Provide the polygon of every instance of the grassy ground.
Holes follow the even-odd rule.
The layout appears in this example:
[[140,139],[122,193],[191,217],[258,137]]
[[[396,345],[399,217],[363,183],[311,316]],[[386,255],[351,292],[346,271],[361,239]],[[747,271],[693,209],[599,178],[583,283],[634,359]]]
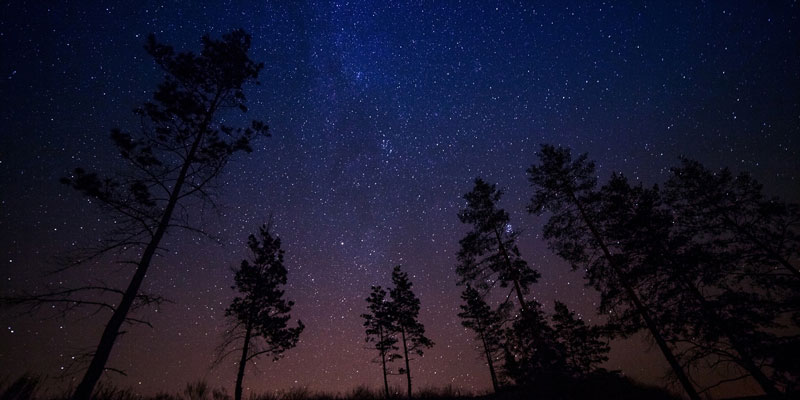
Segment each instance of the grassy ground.
[[[452,387],[420,389],[414,393],[414,399],[445,400],[526,400],[531,399],[552,400],[611,399],[626,400],[631,399],[676,400],[677,398],[661,388],[646,386],[616,375],[605,375],[579,381],[553,382],[528,388],[509,388],[499,393],[483,394],[478,395],[460,391]],[[202,381],[186,384],[182,391],[175,393],[162,393],[152,396],[141,396],[131,389],[102,385],[97,389],[94,398],[98,400],[231,400],[232,396],[224,388],[215,388]],[[335,394],[320,392],[312,392],[307,389],[299,388],[284,392],[272,393],[251,394],[247,400],[384,400],[383,392],[364,387],[357,387],[349,392]],[[16,379],[0,380],[0,400],[60,400],[69,398],[68,393],[53,393],[43,388],[41,378],[28,374]],[[396,392],[390,397],[397,400],[406,398],[403,392]]]

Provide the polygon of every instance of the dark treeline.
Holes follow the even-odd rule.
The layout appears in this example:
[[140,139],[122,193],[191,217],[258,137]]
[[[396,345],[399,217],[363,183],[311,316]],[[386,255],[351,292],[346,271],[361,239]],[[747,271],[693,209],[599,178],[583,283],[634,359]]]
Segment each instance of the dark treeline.
[[[610,373],[598,367],[607,359],[608,339],[646,332],[670,365],[670,377],[680,384],[690,399],[697,399],[715,387],[738,380],[751,379],[769,396],[796,392],[800,383],[800,311],[798,261],[800,254],[800,207],[763,194],[762,186],[747,174],[735,175],[727,169],[712,171],[695,161],[682,158],[663,185],[632,184],[621,174],[613,173],[604,184],[599,184],[594,165],[586,154],[573,158],[569,149],[544,144],[538,154],[539,161],[526,170],[533,193],[527,212],[550,216],[542,231],[551,249],[577,270],[583,271],[588,285],[600,292],[601,300],[597,312],[608,319],[602,326],[588,326],[561,303],[555,302],[555,313],[548,318],[540,304],[526,296],[540,275],[524,261],[515,243],[519,233],[511,230],[508,213],[498,206],[503,192],[478,178],[472,191],[463,196],[468,206],[457,215],[473,228],[460,242],[457,270],[465,289],[461,316],[464,326],[474,330],[495,388],[506,386],[541,387]],[[487,302],[490,293],[502,289],[505,300],[491,307]],[[706,384],[711,371],[726,371],[726,377]]]
[[[502,387],[521,386],[532,388],[539,386],[550,386],[557,381],[567,379],[584,379],[595,373],[603,372],[599,365],[607,359],[608,345],[602,329],[587,325],[562,303],[556,302],[556,314],[549,317],[545,314],[540,303],[527,296],[541,275],[524,260],[517,246],[518,232],[511,229],[509,214],[499,206],[502,196],[502,191],[478,177],[472,191],[463,196],[468,205],[458,213],[459,220],[472,228],[460,241],[456,270],[460,278],[458,284],[466,286],[462,296],[464,303],[461,307],[462,324],[476,333],[480,349],[485,355],[495,392]],[[501,290],[503,301],[493,307],[488,304],[489,294]],[[516,307],[511,300],[516,299]]]
[[[726,169],[712,171],[693,160],[681,160],[662,185],[631,184],[623,175],[614,173],[603,183],[598,182],[595,167],[585,154],[573,158],[569,149],[544,145],[527,171],[532,193],[527,212],[549,216],[542,233],[553,251],[586,276],[586,284],[599,292],[601,300],[596,313],[605,317],[603,325],[588,325],[558,300],[551,315],[531,295],[541,274],[526,262],[517,245],[520,233],[511,228],[509,213],[500,207],[502,191],[478,177],[457,217],[471,229],[459,242],[456,270],[463,303],[458,314],[464,327],[472,330],[495,391],[527,390],[529,394],[559,388],[619,386],[624,378],[601,367],[608,357],[610,339],[645,332],[670,364],[671,377],[694,400],[715,387],[736,380],[751,379],[769,396],[800,390],[800,271],[800,206],[765,196],[761,185],[748,175],[735,175]],[[256,120],[243,127],[227,126],[222,114],[248,112],[243,86],[256,80],[263,65],[249,59],[250,36],[237,29],[218,40],[204,37],[201,53],[179,53],[150,37],[145,48],[166,75],[150,100],[136,110],[143,124],[129,132],[115,129],[111,135],[123,166],[105,175],[78,169],[62,181],[106,211],[115,224],[97,247],[74,254],[55,273],[89,262],[113,262],[131,266],[121,270],[129,284],[124,288],[93,285],[53,288],[2,298],[3,303],[65,312],[84,306],[109,315],[97,347],[82,358],[88,365],[71,398],[81,400],[96,398],[98,381],[105,372],[118,370],[106,364],[125,324],[149,324],[141,311],[166,299],[140,290],[150,265],[164,250],[160,245],[166,234],[182,228],[202,234],[189,217],[214,201],[212,184],[234,154],[251,151],[250,141],[267,134],[267,126]],[[288,274],[280,241],[267,224],[247,240],[251,256],[235,270],[234,287],[238,294],[224,312],[230,325],[218,349],[218,357],[238,356],[234,398],[240,400],[247,364],[263,355],[275,360],[298,343],[304,324],[290,325],[293,303],[283,297]],[[392,288],[372,287],[363,317],[367,343],[383,373],[383,395],[390,398],[388,375],[405,375],[407,396],[412,397],[412,361],[434,345],[419,318],[421,307],[408,275],[398,266],[391,272]],[[709,370],[730,370],[728,378],[702,386],[699,379]]]
[[692,399],[711,387],[699,388],[693,375],[708,369],[731,368],[740,373],[726,380],[752,378],[766,394],[797,390],[798,381],[798,311],[797,290],[800,286],[797,270],[790,260],[797,260],[800,237],[800,210],[797,205],[766,197],[760,185],[748,175],[734,176],[729,170],[711,171],[694,161],[684,160],[674,169],[664,187],[632,184],[621,174],[614,174],[598,188],[593,164],[585,154],[573,159],[568,149],[544,145],[538,155],[540,162],[527,169],[534,194],[528,211],[552,215],[542,230],[551,247],[575,268],[584,270],[589,284],[601,293],[600,313],[609,315],[609,327],[623,337],[644,329],[655,341],[669,363],[673,374]]

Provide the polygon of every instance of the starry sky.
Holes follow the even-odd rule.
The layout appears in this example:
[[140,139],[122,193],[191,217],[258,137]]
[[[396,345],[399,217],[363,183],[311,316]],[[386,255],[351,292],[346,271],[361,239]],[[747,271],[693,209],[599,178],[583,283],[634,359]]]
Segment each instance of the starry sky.
[[[371,284],[388,285],[392,267],[399,263],[409,272],[422,303],[421,319],[436,346],[411,364],[416,387],[451,385],[472,392],[490,389],[490,378],[471,337],[457,319],[459,296],[454,269],[458,240],[468,230],[456,218],[476,175],[498,184],[506,193],[501,205],[509,211],[513,228],[523,231],[520,247],[524,257],[543,274],[531,293],[549,309],[560,298],[589,321],[600,321],[593,309],[598,295],[548,249],[539,236],[543,220],[523,212],[531,193],[524,173],[540,143],[564,144],[597,160],[601,177],[615,170],[647,183],[660,183],[681,154],[711,166],[751,172],[766,185],[767,192],[796,202],[800,197],[800,7],[796,1],[649,1],[645,2],[399,1],[227,1],[204,6],[197,2],[142,1],[120,6],[114,2],[9,2],[0,8],[0,253],[0,292],[15,293],[47,285],[69,285],[96,279],[123,285],[128,271],[110,263],[97,263],[63,275],[42,277],[58,254],[97,240],[111,221],[57,180],[75,167],[111,171],[119,164],[107,134],[113,127],[136,128],[132,108],[147,100],[162,76],[142,47],[148,33],[183,50],[198,50],[203,33],[218,36],[240,26],[253,35],[252,59],[265,62],[260,86],[247,87],[251,117],[268,121],[273,137],[256,142],[254,154],[239,156],[218,180],[218,210],[197,211],[203,228],[220,238],[220,244],[189,233],[173,233],[164,242],[169,251],[153,264],[143,287],[174,301],[148,314],[155,328],[134,327],[118,341],[109,365],[128,372],[113,382],[146,393],[178,390],[186,382],[202,378],[233,391],[234,359],[210,371],[212,352],[224,329],[223,311],[234,295],[232,268],[246,255],[244,240],[271,215],[286,252],[289,283],[286,295],[297,303],[292,314],[308,325],[298,346],[276,364],[265,359],[249,369],[244,386],[257,392],[303,387],[314,390],[345,391],[359,385],[379,387],[381,370],[365,347],[360,317]],[[31,318],[0,309],[0,378],[28,370],[56,376],[78,352],[95,345],[107,316],[78,314],[62,319],[43,313]],[[642,337],[615,342],[608,366],[646,382],[660,384],[667,365]]]

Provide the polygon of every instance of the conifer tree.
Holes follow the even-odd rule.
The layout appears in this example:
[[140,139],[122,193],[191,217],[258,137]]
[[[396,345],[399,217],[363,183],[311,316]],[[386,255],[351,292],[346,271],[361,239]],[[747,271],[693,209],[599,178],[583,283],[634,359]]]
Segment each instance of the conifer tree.
[[[713,235],[694,236],[681,226],[687,222],[676,216],[674,209],[665,204],[659,187],[645,188],[641,185],[631,186],[623,175],[613,174],[610,181],[600,189],[604,230],[608,238],[627,255],[626,263],[628,276],[637,283],[637,287],[663,332],[665,339],[681,350],[675,355],[689,374],[704,362],[746,371],[742,378],[749,375],[769,394],[778,394],[777,390],[760,366],[770,364],[756,357],[757,349],[761,344],[775,342],[772,332],[779,308],[773,306],[767,298],[744,282],[746,274],[740,273],[741,258],[737,256],[736,248],[724,242],[711,243],[704,240]],[[630,310],[618,309],[613,318],[618,321],[636,321]],[[605,305],[623,300],[606,290]]]
[[[800,285],[800,269],[797,264],[800,259],[800,205],[765,196],[762,185],[748,174],[734,175],[727,167],[717,171],[709,170],[699,162],[683,158],[680,166],[672,169],[670,178],[665,186],[667,200],[685,228],[693,227],[697,233],[701,232],[715,239],[725,239],[728,249],[738,251],[746,260],[753,275],[761,274],[775,283],[787,286],[786,280],[796,290]],[[788,276],[781,277],[781,273]]]
[[408,274],[402,271],[400,266],[396,266],[392,273],[392,280],[394,287],[390,290],[391,306],[391,312],[397,331],[400,335],[400,341],[402,345],[405,362],[405,367],[401,372],[407,376],[407,387],[408,397],[412,398],[412,380],[410,366],[410,354],[422,356],[425,348],[433,347],[434,343],[425,336],[425,327],[418,319],[420,308],[420,302],[412,289],[413,284],[409,279]]
[[539,303],[535,301],[530,301],[527,309],[522,312],[504,332],[505,341],[504,345],[505,357],[504,369],[506,376],[514,380],[517,385],[549,387],[555,379],[560,379],[566,377],[566,358],[565,349],[557,339],[556,335]]
[[544,236],[556,253],[572,264],[574,269],[585,269],[590,282],[607,298],[616,296],[634,312],[634,322],[640,321],[649,332],[665,357],[677,379],[692,400],[699,400],[699,395],[665,338],[660,325],[653,316],[653,310],[645,304],[636,289],[640,276],[634,275],[635,269],[627,264],[642,257],[634,251],[637,246],[621,246],[617,239],[623,239],[602,225],[605,216],[601,197],[596,189],[597,181],[594,164],[584,154],[573,160],[569,149],[544,144],[538,154],[540,163],[532,165],[528,170],[529,179],[534,191],[528,211],[537,215],[548,211],[551,215],[544,228]]
[[570,311],[565,304],[555,300],[555,311],[552,318],[554,333],[558,341],[564,349],[566,358],[566,366],[570,374],[574,376],[585,376],[598,369],[598,365],[608,360],[608,353],[610,349],[608,342],[603,340],[603,333],[600,327],[587,325],[583,320],[576,318],[574,312]]
[[[626,335],[640,330],[646,323],[637,307],[631,307],[628,294],[613,277],[619,270],[639,297],[641,305],[665,342],[675,348],[674,357],[688,379],[704,365],[724,366],[733,373],[722,382],[728,382],[750,376],[769,394],[778,394],[774,382],[765,374],[763,367],[774,369],[775,361],[758,350],[790,339],[777,339],[772,332],[778,327],[775,321],[782,307],[772,304],[766,293],[775,293],[767,290],[755,290],[749,282],[747,259],[727,237],[715,235],[716,229],[696,232],[705,222],[680,214],[693,206],[682,197],[678,209],[665,203],[662,191],[656,186],[647,189],[641,185],[631,186],[623,175],[613,174],[608,182],[586,199],[592,205],[584,208],[594,216],[593,224],[615,253],[616,266],[612,268],[603,257],[587,264],[586,277],[601,294],[599,312],[610,315],[609,323],[620,333]],[[579,248],[582,243],[564,240],[566,254]],[[673,374],[679,380],[680,374]]]
[[387,364],[397,359],[402,358],[402,356],[395,352],[399,349],[397,345],[398,340],[395,336],[397,329],[390,301],[386,298],[387,294],[385,290],[380,286],[372,286],[372,290],[367,300],[369,312],[361,315],[364,320],[364,325],[366,332],[366,342],[372,344],[374,349],[379,353],[377,362],[380,362],[382,369],[384,388],[386,398],[390,397],[387,375],[389,374]]
[[509,318],[509,303],[505,301],[497,311],[493,310],[484,300],[478,291],[468,284],[461,296],[463,303],[460,307],[462,311],[458,315],[462,320],[463,326],[474,331],[480,344],[480,348],[485,355],[495,393],[499,390],[499,382],[495,364],[496,360],[503,350],[503,325]]
[[[153,98],[134,111],[142,125],[131,130],[113,129],[110,136],[119,154],[121,165],[106,173],[97,173],[78,168],[60,181],[87,197],[109,215],[114,224],[95,247],[84,249],[66,258],[58,272],[92,261],[102,261],[115,256],[114,262],[132,266],[126,289],[94,285],[56,289],[49,292],[3,300],[13,304],[28,304],[33,309],[45,304],[57,304],[68,310],[81,306],[95,307],[111,313],[94,351],[89,354],[90,362],[73,395],[74,400],[89,400],[101,375],[110,368],[107,363],[124,324],[148,323],[142,318],[129,315],[135,309],[164,301],[160,297],[143,294],[140,290],[151,265],[162,249],[160,245],[167,233],[181,228],[201,233],[189,220],[194,204],[213,201],[210,187],[235,153],[253,151],[249,142],[260,136],[267,136],[267,125],[254,119],[240,128],[224,122],[238,120],[234,115],[247,112],[244,86],[256,82],[263,65],[248,58],[252,38],[242,30],[235,30],[216,40],[204,35],[201,53],[177,52],[170,46],[157,42],[153,34],[149,36],[145,48],[165,76],[153,94]],[[229,118],[220,118],[223,110]]]
[[304,328],[303,323],[298,320],[296,327],[289,327],[287,323],[291,318],[290,312],[294,303],[285,299],[283,287],[287,282],[287,271],[284,265],[284,252],[281,248],[281,239],[272,236],[269,225],[264,225],[259,230],[258,236],[250,234],[247,245],[252,253],[251,259],[242,261],[235,274],[235,289],[241,294],[234,298],[225,313],[232,325],[227,332],[223,342],[218,351],[220,361],[228,355],[239,353],[234,399],[242,400],[242,385],[247,363],[263,355],[267,355],[275,361],[279,359],[285,351],[295,347]]
[[516,244],[519,233],[510,229],[508,213],[497,205],[503,192],[477,177],[473,190],[463,196],[468,206],[464,209],[460,210],[458,216],[461,222],[472,225],[472,229],[460,242],[460,249],[457,254],[458,263],[457,272],[460,277],[460,284],[471,284],[475,288],[487,291],[498,282],[501,287],[512,285],[517,297],[520,307],[523,311],[528,307],[524,297],[530,284],[535,283],[540,276],[539,272],[529,266],[522,257]]
[[[800,216],[790,217],[794,207],[777,199],[766,199],[761,193],[761,186],[747,175],[734,176],[726,169],[712,173],[698,162],[683,159],[679,168],[673,169],[665,190],[649,189],[660,202],[646,223],[649,230],[657,229],[656,240],[650,241],[649,250],[657,259],[658,269],[651,272],[649,291],[656,300],[673,306],[660,308],[662,323],[682,350],[679,355],[689,372],[702,362],[743,371],[741,375],[726,381],[750,377],[769,395],[778,395],[777,380],[788,386],[798,377],[797,367],[781,362],[788,349],[797,348],[797,335],[776,336],[783,324],[782,314],[796,312],[798,281],[788,261],[793,251],[791,242],[797,240]],[[611,178],[618,183],[610,187],[625,197],[630,190],[622,178]],[[642,226],[629,226],[627,236],[634,230],[643,231]],[[626,207],[638,201],[633,197]]]
[[[684,241],[682,254],[692,254],[691,260],[702,260],[702,265],[694,264],[695,279],[686,283],[698,287],[690,293],[697,300],[701,291],[706,298],[694,301],[707,317],[699,320],[707,342],[718,342],[722,337],[732,349],[730,358],[751,375],[767,394],[777,394],[777,383],[787,389],[800,386],[800,337],[796,329],[800,323],[800,273],[797,268],[800,257],[800,205],[765,195],[761,184],[746,173],[735,175],[727,168],[712,171],[696,161],[683,158],[678,167],[673,168],[664,189],[664,198],[672,216],[672,230]],[[694,348],[707,353],[720,354],[719,350]],[[708,293],[716,294],[710,300]]]

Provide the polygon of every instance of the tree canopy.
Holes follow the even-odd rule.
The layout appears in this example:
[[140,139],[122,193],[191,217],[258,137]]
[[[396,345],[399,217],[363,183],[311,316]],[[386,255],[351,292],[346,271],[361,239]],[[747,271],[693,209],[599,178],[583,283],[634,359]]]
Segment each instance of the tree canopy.
[[235,400],[242,400],[242,383],[247,363],[263,355],[268,356],[277,361],[285,351],[295,347],[305,327],[300,320],[295,327],[289,327],[290,313],[294,303],[285,299],[283,286],[287,284],[287,270],[284,265],[284,252],[281,248],[281,239],[272,236],[268,224],[259,228],[258,236],[250,234],[247,244],[252,254],[250,260],[244,259],[235,273],[235,288],[239,293],[225,311],[231,325],[219,350],[219,359],[236,352],[240,352],[237,377],[235,388]]

